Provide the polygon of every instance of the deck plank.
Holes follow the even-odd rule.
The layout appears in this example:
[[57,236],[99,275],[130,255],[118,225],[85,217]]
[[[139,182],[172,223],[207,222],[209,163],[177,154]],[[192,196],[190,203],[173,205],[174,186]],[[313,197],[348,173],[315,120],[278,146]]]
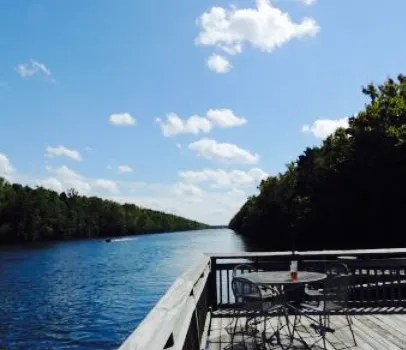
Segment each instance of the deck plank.
[[399,321],[394,317],[391,317],[379,315],[371,315],[371,318],[380,326],[385,328],[385,330],[402,340],[403,344],[406,344],[406,324]]
[[358,327],[362,328],[363,333],[369,334],[375,340],[379,342],[381,348],[386,348],[392,350],[402,350],[403,345],[401,341],[397,338],[391,335],[386,329],[381,327],[376,323],[369,319],[370,315],[367,316],[357,317],[357,323]]
[[[327,343],[326,350],[352,349],[357,350],[406,350],[406,315],[402,314],[392,315],[372,314],[370,315],[360,315],[352,316],[354,333],[358,346],[354,346],[350,330],[347,324],[345,316],[340,315],[330,316],[331,327],[337,330],[334,334],[329,334],[327,338],[332,344]],[[228,317],[214,317],[211,321],[209,337],[207,337],[209,345],[206,347],[202,345],[202,349],[213,350],[224,350],[231,349],[230,345],[231,339],[230,335],[224,329],[232,323],[232,318]],[[313,340],[307,341],[311,344],[316,340],[314,332],[306,333],[306,329],[310,330],[310,321],[303,316],[301,322],[303,326],[299,334],[309,337],[309,333],[313,336]],[[269,330],[270,326],[276,326],[276,317],[268,324],[267,329]],[[234,344],[241,340],[241,336],[235,336]],[[317,346],[312,349],[321,349],[323,345],[320,341]],[[261,331],[262,322],[258,327]],[[237,346],[234,350],[239,350]],[[291,317],[293,322],[293,316],[289,316]]]
[[341,349],[345,348],[354,349],[373,350],[374,348],[368,343],[366,339],[362,338],[356,338],[358,347],[355,346],[346,318],[343,316],[330,316],[331,323],[331,327],[337,331],[331,335],[333,336],[327,337],[335,344],[337,344],[334,349]]
[[[361,322],[360,321],[359,317],[355,317],[353,327],[354,325],[354,331],[357,342],[357,347],[355,348],[363,349],[363,345],[362,341],[367,344],[374,349],[391,350],[398,350],[400,349],[392,344],[393,343],[388,342],[373,330],[370,329]],[[366,317],[365,315],[361,317]]]

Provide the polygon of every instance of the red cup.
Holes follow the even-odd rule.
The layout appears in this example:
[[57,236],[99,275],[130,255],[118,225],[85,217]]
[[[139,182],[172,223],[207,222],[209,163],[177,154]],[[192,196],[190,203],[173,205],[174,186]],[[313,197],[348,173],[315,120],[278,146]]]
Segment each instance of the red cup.
[[290,273],[292,281],[296,282],[298,279],[298,275],[297,271],[291,271]]

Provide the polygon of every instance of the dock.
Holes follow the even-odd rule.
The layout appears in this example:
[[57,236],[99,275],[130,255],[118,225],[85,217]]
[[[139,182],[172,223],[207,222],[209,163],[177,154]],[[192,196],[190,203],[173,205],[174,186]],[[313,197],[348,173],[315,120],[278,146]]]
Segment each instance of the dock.
[[[351,278],[348,306],[345,310],[330,315],[331,327],[338,330],[330,335],[325,349],[406,350],[406,249],[396,249],[350,250],[293,252],[266,252],[223,254],[204,254],[198,263],[180,276],[142,322],[124,342],[118,350],[237,350],[250,348],[230,345],[231,339],[227,329],[236,320],[234,312],[235,302],[231,286],[233,268],[242,263],[248,263],[259,269],[269,271],[288,271],[291,260],[299,261],[299,269],[328,269],[330,265],[344,262],[350,270]],[[348,314],[351,318],[356,340],[355,346],[347,329],[341,328]],[[301,331],[304,337],[311,337],[310,324],[303,318]],[[316,350],[325,348],[321,344],[311,348]],[[304,349],[293,345],[290,349]]]

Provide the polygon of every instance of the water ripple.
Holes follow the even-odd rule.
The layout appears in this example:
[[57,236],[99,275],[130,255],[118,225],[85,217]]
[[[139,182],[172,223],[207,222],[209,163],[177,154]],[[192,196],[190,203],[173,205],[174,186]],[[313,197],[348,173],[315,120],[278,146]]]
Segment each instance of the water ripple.
[[149,235],[126,239],[122,239],[114,244],[106,243],[102,240],[94,240],[40,245],[30,248],[0,248],[0,348],[13,349],[56,349],[100,350],[117,348],[139,323],[172,283],[178,275],[198,259],[201,252],[218,250],[227,251],[244,250],[243,243],[229,230],[213,230],[190,233],[179,233],[160,235]]

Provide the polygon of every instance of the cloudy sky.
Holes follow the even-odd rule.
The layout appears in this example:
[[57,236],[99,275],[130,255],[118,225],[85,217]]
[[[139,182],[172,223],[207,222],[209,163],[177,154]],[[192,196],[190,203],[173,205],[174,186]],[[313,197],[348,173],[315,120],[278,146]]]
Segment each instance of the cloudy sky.
[[404,43],[406,1],[397,0],[381,1],[361,0],[209,0],[201,1],[179,0],[109,0],[89,1],[20,0],[0,2],[0,175],[12,181],[34,186],[39,185],[59,191],[74,187],[83,195],[95,195],[178,214],[212,224],[226,224],[250,194],[254,194],[261,178],[284,170],[285,164],[295,159],[305,147],[320,143],[322,138],[347,123],[347,118],[361,109],[366,102],[360,91],[361,86],[371,81],[380,82],[389,75],[405,74],[406,50]]

